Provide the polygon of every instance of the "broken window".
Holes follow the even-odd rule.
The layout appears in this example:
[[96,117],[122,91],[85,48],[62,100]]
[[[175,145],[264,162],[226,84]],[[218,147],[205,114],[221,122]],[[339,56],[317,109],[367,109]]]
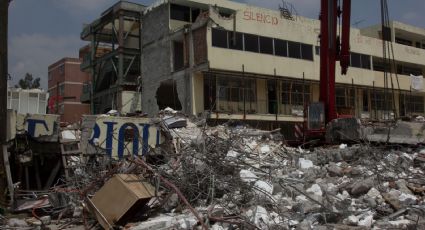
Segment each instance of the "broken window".
[[190,15],[191,11],[190,7],[183,6],[174,4],[170,4],[170,18],[174,20],[178,20],[183,21],[190,22]]
[[288,48],[289,54],[288,56],[292,58],[296,58],[300,59],[301,57],[301,46],[300,46],[301,44],[297,42],[294,42],[288,41]]
[[313,60],[313,54],[312,45],[305,44],[301,44],[301,49],[302,59],[309,60]]
[[279,56],[286,57],[288,56],[287,41],[282,40],[278,39],[274,39],[275,51],[275,55]]
[[256,35],[248,34],[244,34],[245,47],[245,51],[255,52],[259,52],[259,37]]
[[227,31],[214,28],[212,30],[212,46],[217,47],[224,48],[228,48],[228,33]]
[[229,41],[229,47],[232,49],[239,50],[243,50],[243,34],[238,32],[229,31],[228,35]]
[[174,71],[176,71],[180,70],[184,68],[184,46],[183,42],[175,41],[173,43],[174,56],[173,54],[174,60]]
[[181,110],[182,106],[179,100],[178,95],[176,84],[176,80],[167,80],[161,82],[160,86],[157,90],[156,95],[157,104],[160,110],[162,110],[168,107],[172,108],[175,110]]
[[268,37],[262,37],[261,35],[259,39],[260,43],[260,53],[267,54],[272,54],[273,56],[273,39]]

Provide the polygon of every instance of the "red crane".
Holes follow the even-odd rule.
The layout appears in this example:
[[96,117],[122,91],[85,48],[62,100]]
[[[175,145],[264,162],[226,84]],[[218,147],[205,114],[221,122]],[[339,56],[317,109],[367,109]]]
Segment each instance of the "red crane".
[[[350,26],[351,4],[351,0],[321,0],[321,8],[320,19],[321,23],[320,46],[320,95],[319,102],[312,103],[308,105],[305,115],[306,119],[304,125],[304,139],[314,139],[316,138],[323,139],[325,133],[327,133],[328,124],[339,117],[336,110],[335,83],[336,62],[340,60],[341,72],[344,76],[347,72],[350,61]],[[342,21],[339,24],[339,18]],[[339,116],[347,118],[347,116]]]
[[[350,39],[350,26],[351,4],[351,0],[321,0],[321,11],[320,16],[321,24],[320,47],[320,102],[324,103],[325,113],[325,120],[326,124],[335,119],[338,118],[335,103],[335,73],[336,61],[340,60],[341,74],[346,75],[350,61],[350,53],[349,49]],[[337,32],[339,18],[342,18],[341,29],[341,33],[339,36]]]

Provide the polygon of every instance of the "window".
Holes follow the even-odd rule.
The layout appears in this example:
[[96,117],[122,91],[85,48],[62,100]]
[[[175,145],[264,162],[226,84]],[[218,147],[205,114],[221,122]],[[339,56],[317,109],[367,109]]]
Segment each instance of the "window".
[[184,46],[183,42],[174,41],[173,44],[174,56],[173,54],[174,60],[174,71],[176,71],[180,70],[184,68]]
[[416,42],[416,46],[417,48],[421,48],[421,43],[420,42]]
[[315,46],[315,53],[316,55],[320,55],[320,46]]
[[228,33],[227,31],[213,28],[212,31],[212,44],[214,47],[227,48],[228,48],[228,38],[227,40]]
[[243,50],[243,34],[238,32],[234,32],[230,31],[228,34],[229,40],[229,47],[232,49],[239,50]]
[[312,45],[305,44],[301,44],[301,49],[302,59],[309,60],[313,60],[313,54]]
[[369,111],[369,91],[364,89],[363,92],[363,99],[362,97],[363,103],[363,111],[367,111],[365,112]]
[[65,68],[63,63],[60,67],[59,65],[59,71],[60,75],[64,75]]
[[264,37],[260,36],[260,53],[267,54],[272,54],[273,56],[273,40],[272,38]]
[[286,57],[288,56],[287,41],[282,40],[278,39],[274,39],[275,51],[275,55],[279,56]]
[[239,78],[223,78],[218,80],[219,92],[219,99],[224,100],[222,101],[243,102],[245,99],[245,102],[255,102],[255,80],[247,79],[243,80]]
[[199,10],[201,9],[192,9],[191,13],[192,21],[193,22],[195,22],[198,17],[199,16],[201,11]]
[[350,57],[351,60],[350,65],[353,67],[361,68],[362,64],[361,63],[361,55],[357,53],[351,53],[350,55],[351,59]]
[[411,113],[424,113],[424,97],[422,96],[408,96],[408,100],[406,100],[406,103],[407,111]]
[[370,58],[370,56],[368,55],[361,55],[361,60],[362,66],[361,68],[367,69],[371,69]]
[[300,45],[301,45],[300,43],[288,41],[288,48],[289,54],[288,56],[292,58],[299,58],[297,59],[301,58],[301,49]]
[[183,21],[190,22],[190,15],[191,11],[189,7],[173,4],[171,4],[170,7],[170,18],[174,20],[178,20]]
[[340,108],[354,108],[355,106],[355,90],[352,88],[337,87],[335,88],[336,102],[336,106]]
[[412,46],[412,41],[405,39],[397,37],[395,39],[396,43],[403,44],[403,45]]
[[48,79],[49,81],[52,80],[52,73],[50,70],[48,73]]
[[407,66],[400,64],[398,64],[397,67],[397,74],[407,75],[411,75],[410,74],[418,76],[418,75],[422,75],[422,69],[414,67]]
[[64,96],[64,93],[65,85],[63,84],[59,86],[59,90],[57,91],[59,91],[59,95],[62,96]]
[[218,77],[217,82],[216,95],[218,95],[218,99],[215,104],[218,111],[234,112],[241,112],[245,111],[248,113],[253,113],[257,110],[256,103],[256,80],[243,78],[231,77],[225,76],[227,77]]
[[281,86],[282,92],[282,99],[281,97],[282,104],[291,105],[298,105],[303,106],[305,101],[305,103],[306,103],[310,101],[310,85],[306,84],[304,85],[304,89],[302,83],[291,82],[287,81],[283,81]]
[[358,68],[370,69],[371,65],[370,64],[370,57],[371,56],[362,54],[351,52],[350,55],[350,66]]
[[386,93],[386,95],[383,91],[379,91],[375,90],[376,91],[371,92],[371,99],[372,109],[379,110],[388,111],[393,109],[393,97],[391,93]]
[[[390,67],[388,63],[384,64],[383,60],[379,60],[373,59],[373,69],[374,71],[378,71],[382,72],[387,71],[387,73],[390,69]],[[385,69],[385,65],[387,66]]]
[[245,47],[245,51],[255,52],[259,52],[259,45],[258,36],[250,34],[244,34]]

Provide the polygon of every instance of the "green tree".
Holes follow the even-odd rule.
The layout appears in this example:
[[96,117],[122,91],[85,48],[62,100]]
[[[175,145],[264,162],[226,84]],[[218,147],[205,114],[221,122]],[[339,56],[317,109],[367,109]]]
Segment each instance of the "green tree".
[[18,84],[14,86],[16,87],[14,88],[30,89],[39,88],[40,86],[40,78],[33,78],[32,74],[26,73],[24,78],[19,80]]

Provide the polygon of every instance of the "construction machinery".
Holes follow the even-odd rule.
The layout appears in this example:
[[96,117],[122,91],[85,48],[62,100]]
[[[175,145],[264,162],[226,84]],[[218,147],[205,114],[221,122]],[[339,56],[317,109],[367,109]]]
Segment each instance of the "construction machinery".
[[335,80],[336,62],[339,61],[341,68],[341,74],[346,75],[350,61],[350,28],[351,6],[351,0],[321,0],[321,8],[320,19],[321,23],[320,44],[320,95],[319,102],[309,104],[306,109],[306,119],[304,131],[307,138],[321,138],[325,136],[332,141],[341,137],[353,138],[359,134],[354,132],[359,124],[358,120],[348,115],[337,114],[335,102]]

